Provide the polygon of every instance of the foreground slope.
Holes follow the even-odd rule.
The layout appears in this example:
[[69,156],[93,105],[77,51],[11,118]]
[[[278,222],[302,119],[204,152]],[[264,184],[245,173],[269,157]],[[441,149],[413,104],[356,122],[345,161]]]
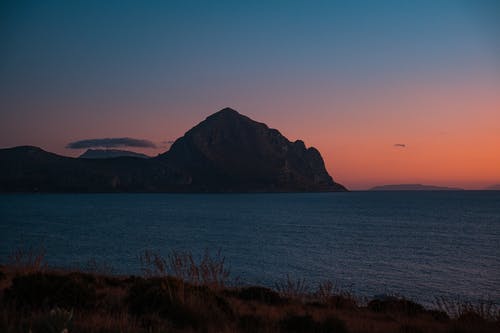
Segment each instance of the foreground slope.
[[[74,333],[103,332],[163,332],[182,333],[186,332],[223,333],[331,333],[489,333],[500,332],[500,315],[497,304],[485,302],[467,303],[444,298],[437,304],[437,309],[428,309],[413,301],[400,297],[386,295],[363,301],[349,292],[336,289],[331,281],[324,282],[315,289],[294,290],[294,284],[277,283],[276,290],[260,286],[237,286],[227,287],[228,283],[234,285],[229,272],[223,264],[223,260],[208,256],[199,261],[187,252],[173,257],[176,261],[160,271],[153,270],[143,276],[113,276],[91,268],[85,272],[46,268],[44,261],[0,267],[0,331],[7,333],[30,332],[70,332]],[[162,273],[172,271],[170,266],[180,264],[196,268],[195,273],[173,270],[171,276]],[[211,274],[204,274],[202,267],[208,268]],[[152,263],[144,268],[154,268]]]
[[71,158],[54,154],[32,146],[24,146],[0,150],[0,191],[5,192],[216,192],[229,192],[332,191],[346,191],[343,186],[334,182],[326,170],[320,153],[314,148],[306,148],[302,141],[290,142],[276,130],[270,129],[264,124],[256,122],[230,109],[224,109],[212,115],[189,131],[175,142],[169,151],[155,158],[122,157],[101,159]]

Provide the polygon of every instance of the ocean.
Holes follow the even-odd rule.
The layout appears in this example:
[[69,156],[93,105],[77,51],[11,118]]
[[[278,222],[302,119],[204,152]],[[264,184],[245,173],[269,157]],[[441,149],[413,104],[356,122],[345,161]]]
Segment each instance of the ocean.
[[6,264],[15,249],[44,248],[49,266],[71,268],[85,267],[90,262],[99,263],[118,274],[141,274],[140,254],[147,250],[156,251],[166,256],[173,250],[191,252],[197,258],[207,250],[214,254],[220,249],[233,278],[240,284],[256,284],[272,287],[288,279],[303,279],[312,290],[322,281],[330,280],[340,288],[363,298],[381,294],[401,295],[426,304],[431,304],[436,296],[466,301],[489,300],[500,303],[500,191],[380,192],[360,192],[343,193],[223,194],[0,194],[0,263]]

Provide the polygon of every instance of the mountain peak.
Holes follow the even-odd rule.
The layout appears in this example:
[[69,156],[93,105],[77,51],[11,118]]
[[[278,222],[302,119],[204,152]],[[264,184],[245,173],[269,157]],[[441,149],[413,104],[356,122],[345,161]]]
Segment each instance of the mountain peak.
[[214,115],[217,114],[239,114],[239,112],[234,109],[233,109],[229,107],[226,107],[222,109],[214,114]]
[[227,107],[218,111],[207,117],[207,119],[225,119],[232,118],[245,117],[237,111],[231,108]]

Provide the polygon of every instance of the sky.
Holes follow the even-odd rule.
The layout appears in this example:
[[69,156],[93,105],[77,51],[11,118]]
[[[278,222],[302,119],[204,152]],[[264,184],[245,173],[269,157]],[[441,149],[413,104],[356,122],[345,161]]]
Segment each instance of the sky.
[[351,189],[360,190],[383,184],[418,183],[478,189],[500,182],[500,2],[494,0],[372,1],[141,1],[52,1],[2,0],[0,4],[0,149],[21,145],[34,145],[62,155],[77,156],[85,150],[68,144],[81,140],[130,138],[151,144],[127,147],[153,156],[168,149],[170,143],[209,115],[225,107],[230,107],[281,132],[292,141],[299,139],[319,149],[333,178]]

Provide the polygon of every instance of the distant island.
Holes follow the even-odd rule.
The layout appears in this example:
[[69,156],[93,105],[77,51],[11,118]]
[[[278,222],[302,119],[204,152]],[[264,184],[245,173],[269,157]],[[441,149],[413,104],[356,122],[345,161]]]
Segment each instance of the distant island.
[[125,150],[109,149],[87,149],[83,154],[79,156],[79,158],[96,159],[114,158],[119,157],[128,157],[147,158],[151,157],[143,154]]
[[491,190],[500,191],[500,184],[495,184],[497,185],[493,185],[486,188],[486,190]]
[[370,189],[370,191],[451,191],[464,190],[460,188],[449,187],[445,187],[429,185],[417,184],[394,184],[392,185],[388,185],[376,186]]
[[88,152],[87,157],[74,158],[57,155],[33,146],[24,146],[5,149],[0,149],[0,192],[313,192],[346,191],[345,187],[335,182],[325,169],[323,158],[318,150],[312,147],[306,148],[304,142],[299,140],[291,142],[278,131],[244,116],[229,107],[213,114],[187,132],[173,143],[170,150],[153,158],[140,158],[143,156],[123,156],[112,158],[100,158],[95,156],[110,153]]

